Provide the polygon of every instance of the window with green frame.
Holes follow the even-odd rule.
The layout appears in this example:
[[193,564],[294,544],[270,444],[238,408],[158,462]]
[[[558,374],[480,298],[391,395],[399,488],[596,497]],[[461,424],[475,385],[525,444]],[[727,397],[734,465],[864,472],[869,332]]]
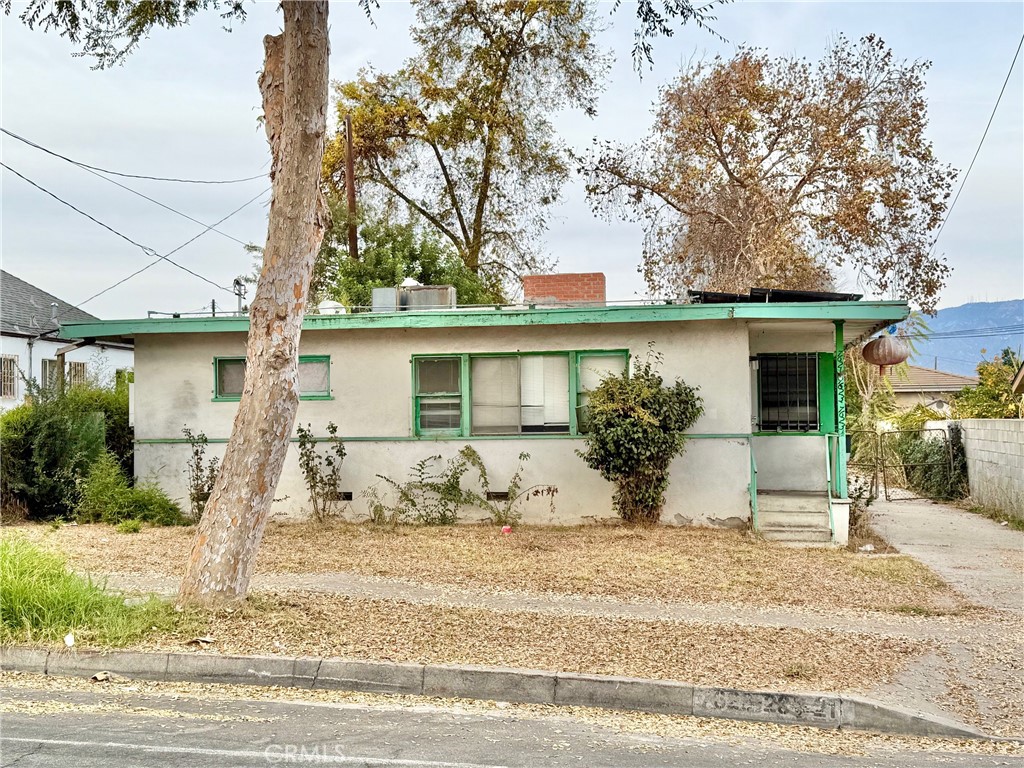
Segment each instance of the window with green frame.
[[628,351],[607,351],[470,354],[413,357],[414,423],[416,436],[445,437],[546,435],[577,435],[582,433],[580,417],[584,414],[588,394],[608,373],[621,373],[628,365]]
[[[309,355],[299,357],[298,376],[300,399],[306,400],[331,399],[330,374],[330,355]],[[245,357],[216,357],[214,361],[214,401],[239,401],[243,390],[246,361]]]

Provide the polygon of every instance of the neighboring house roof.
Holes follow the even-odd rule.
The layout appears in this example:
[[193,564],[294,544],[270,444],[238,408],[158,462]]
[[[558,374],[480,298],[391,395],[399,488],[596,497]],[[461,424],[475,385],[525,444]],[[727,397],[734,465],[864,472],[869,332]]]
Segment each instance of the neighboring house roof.
[[1011,387],[1013,394],[1024,394],[1024,364],[1022,364],[1016,373],[1012,381]]
[[[304,331],[408,328],[413,329],[475,327],[554,326],[562,325],[738,320],[750,321],[752,327],[777,322],[809,323],[821,327],[842,321],[842,342],[849,346],[894,322],[903,321],[909,314],[908,304],[900,301],[824,301],[817,302],[709,304],[660,304],[589,307],[533,308],[525,306],[394,312],[371,312],[331,315],[306,315],[303,322]],[[78,337],[123,341],[147,334],[230,332],[248,332],[249,318],[244,316],[134,319],[65,324],[65,333]]]
[[[0,270],[0,333],[24,336],[36,336],[49,333],[51,338],[58,338],[57,332],[62,323],[81,322],[96,322],[98,318],[43,290],[5,271]],[[58,316],[56,321],[52,320],[53,304],[57,304],[56,312]],[[59,338],[75,338],[64,335]]]
[[957,392],[965,387],[975,386],[979,383],[977,377],[969,377],[933,369],[910,365],[908,378],[904,379],[890,375],[889,379],[893,392],[904,392]]

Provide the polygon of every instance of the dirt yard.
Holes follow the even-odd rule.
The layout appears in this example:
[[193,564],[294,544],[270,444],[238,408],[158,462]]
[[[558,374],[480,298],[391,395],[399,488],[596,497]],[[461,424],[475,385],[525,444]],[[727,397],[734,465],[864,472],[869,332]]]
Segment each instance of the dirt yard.
[[[489,526],[461,526],[446,528],[401,527],[395,530],[341,523],[318,528],[305,523],[271,523],[259,554],[258,574],[347,573],[433,585],[535,594],[580,595],[640,601],[727,603],[750,606],[802,606],[829,609],[860,609],[911,615],[958,613],[970,608],[966,601],[924,566],[909,557],[864,554],[842,550],[785,548],[736,531],[664,528],[638,530],[600,527],[523,527],[506,536]],[[23,525],[3,528],[3,535],[20,534],[66,554],[75,568],[90,573],[180,575],[194,532],[189,528],[146,528],[138,534],[119,534],[106,525],[65,526]]]

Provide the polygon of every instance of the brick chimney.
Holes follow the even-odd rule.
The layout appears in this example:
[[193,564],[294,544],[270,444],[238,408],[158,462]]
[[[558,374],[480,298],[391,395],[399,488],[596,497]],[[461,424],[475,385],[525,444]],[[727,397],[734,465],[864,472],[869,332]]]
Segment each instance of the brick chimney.
[[605,275],[599,271],[592,273],[573,273],[530,275],[523,276],[522,280],[525,304],[559,304],[604,305],[606,301],[606,284]]

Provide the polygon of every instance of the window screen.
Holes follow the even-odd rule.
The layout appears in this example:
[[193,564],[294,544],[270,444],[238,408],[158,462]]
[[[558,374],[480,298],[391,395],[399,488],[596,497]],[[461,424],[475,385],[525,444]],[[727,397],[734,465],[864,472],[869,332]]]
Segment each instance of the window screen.
[[416,390],[417,432],[422,432],[457,431],[461,428],[461,359],[457,357],[416,359]]
[[298,366],[298,379],[300,395],[313,396],[330,397],[330,362],[328,357],[312,358],[300,359]]
[[759,430],[764,431],[817,431],[819,427],[818,400],[818,366],[817,355],[813,353],[801,354],[783,354],[761,355],[757,356],[759,389]]
[[243,389],[246,362],[244,358],[237,359],[219,359],[216,363],[216,398],[227,398],[240,397]]

